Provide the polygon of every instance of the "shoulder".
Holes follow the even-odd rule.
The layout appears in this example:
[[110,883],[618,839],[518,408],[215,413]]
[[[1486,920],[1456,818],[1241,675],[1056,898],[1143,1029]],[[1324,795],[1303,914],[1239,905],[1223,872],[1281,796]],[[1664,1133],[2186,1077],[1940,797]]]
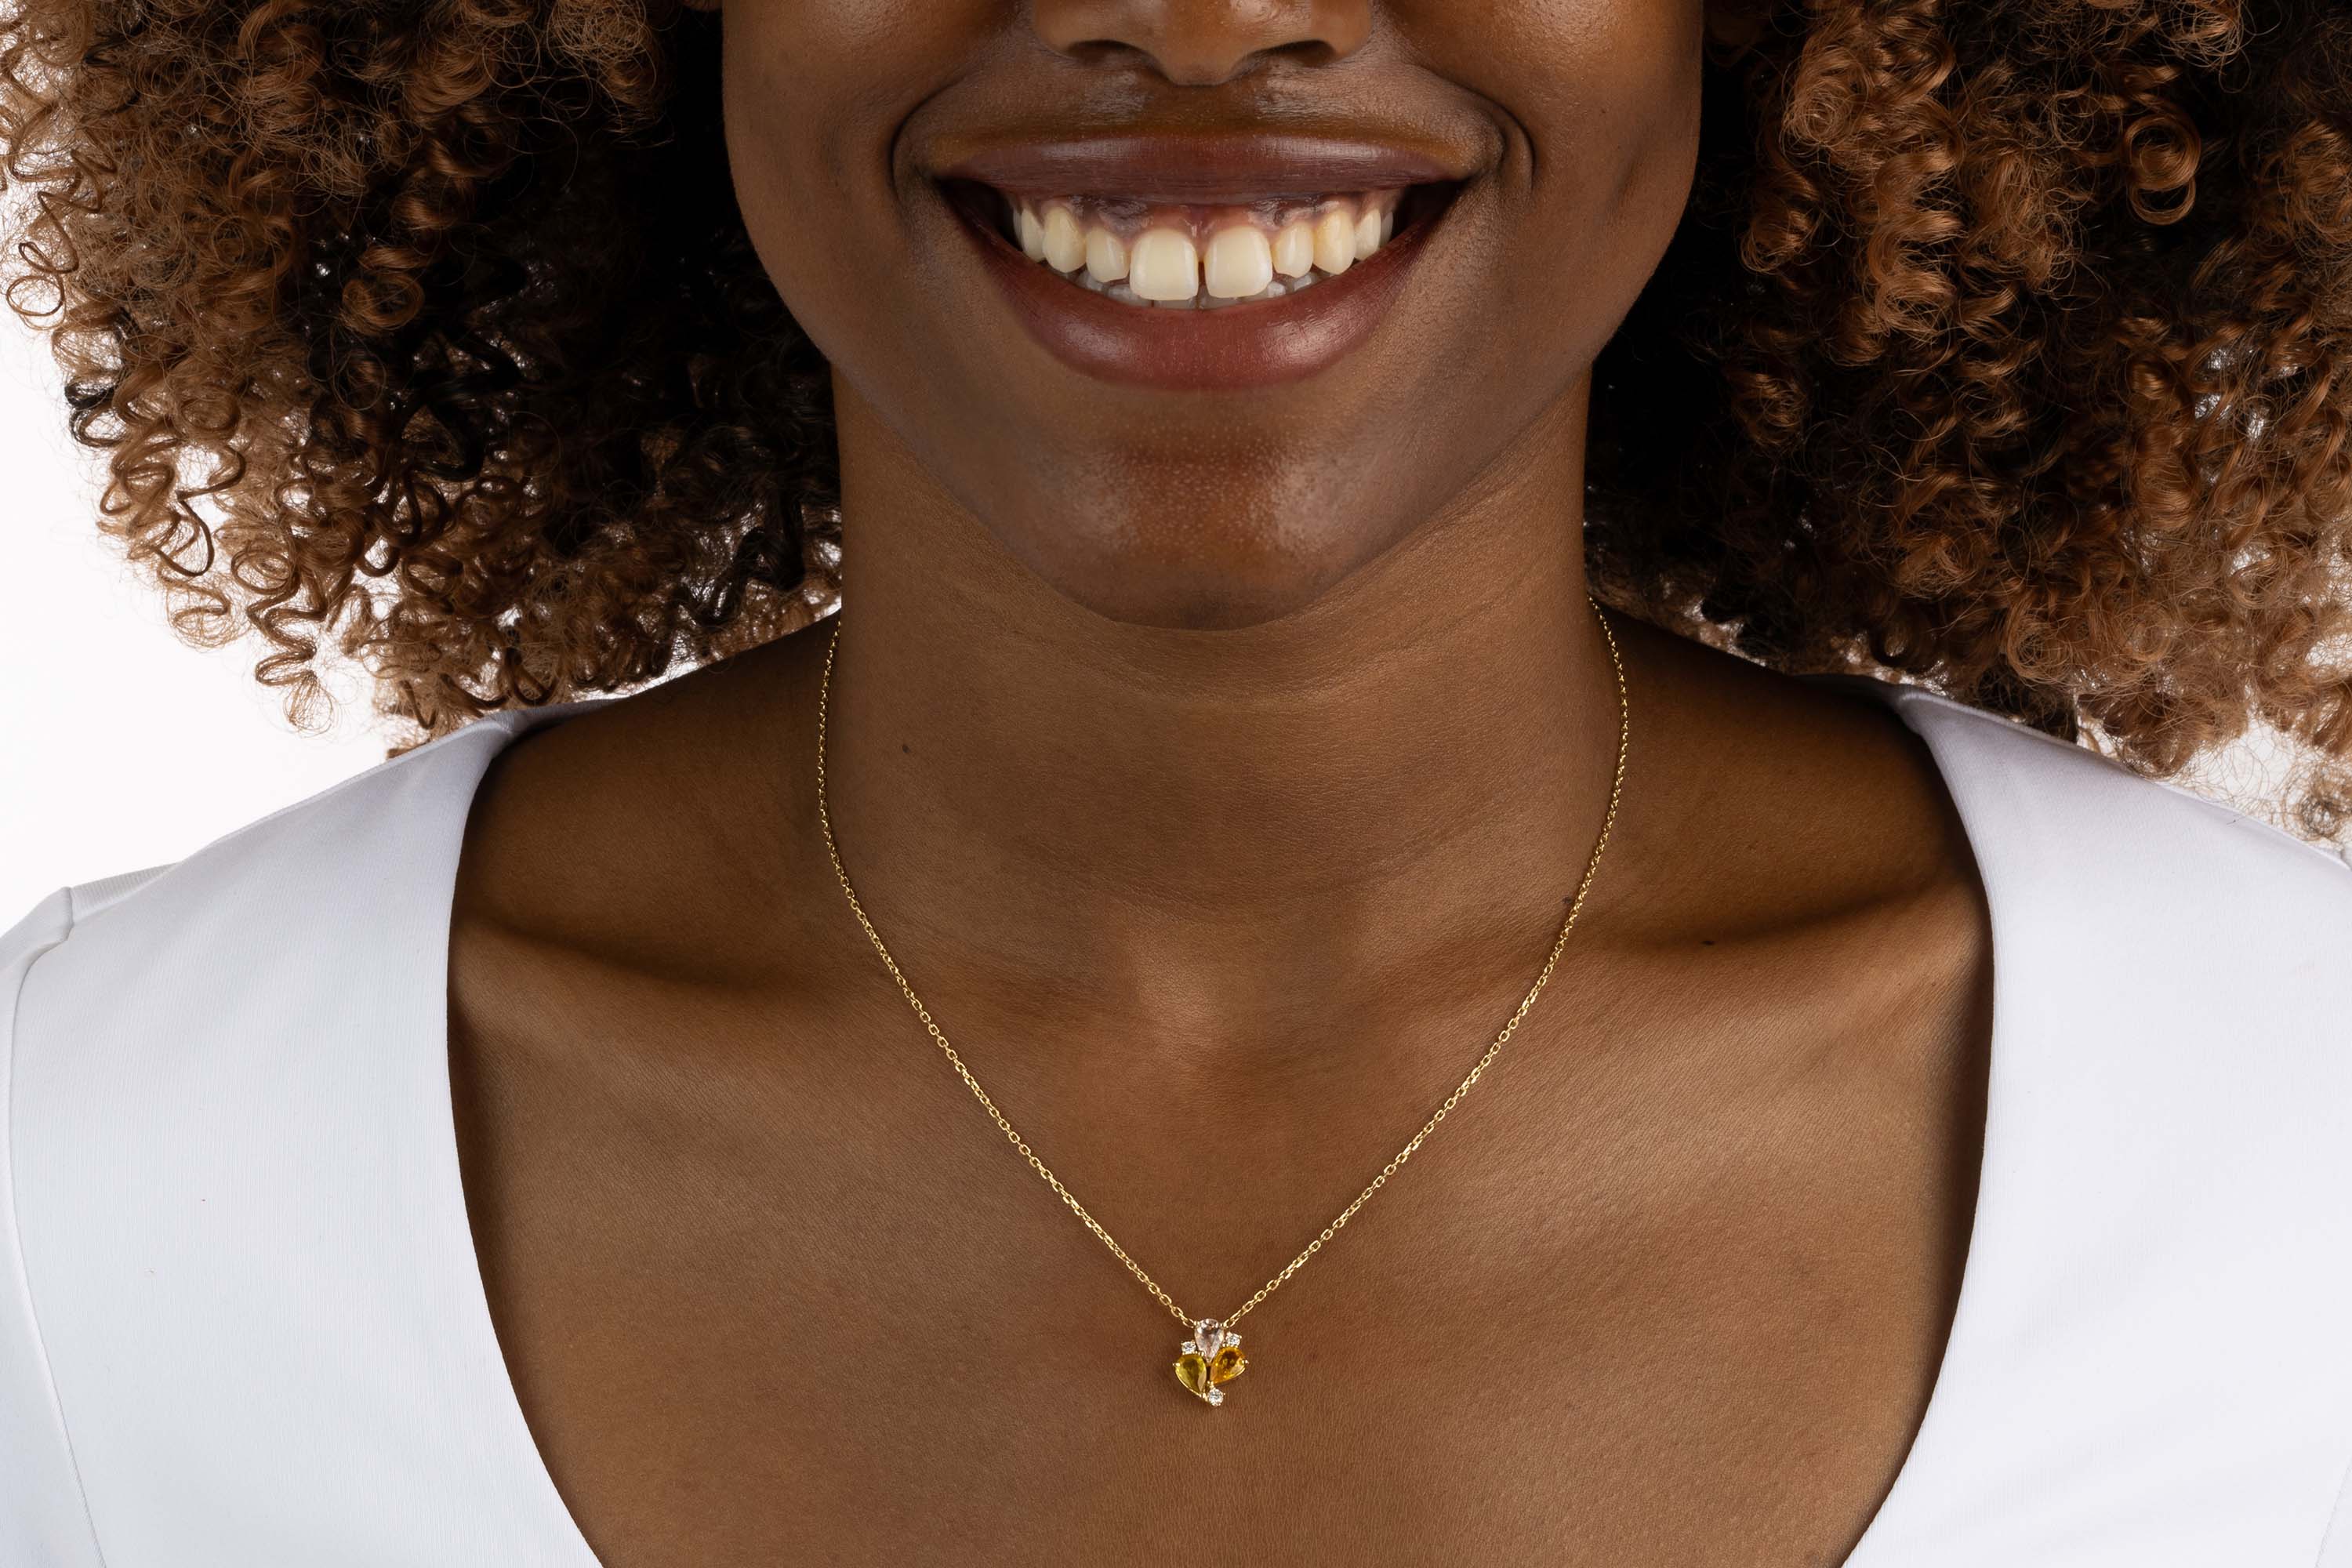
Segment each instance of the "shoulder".
[[233,974],[248,983],[366,937],[400,941],[446,890],[457,833],[480,777],[497,754],[520,733],[591,702],[492,714],[224,833],[179,859],[58,888],[0,937],[0,952],[18,961],[15,984],[5,995],[17,1017],[20,1058],[27,1038],[46,1043],[59,1022],[77,1034],[145,1008],[193,1005],[208,989],[198,982]]
[[[38,1179],[40,1152],[54,1145],[120,1139],[129,1111],[185,1115],[229,1080],[255,1089],[280,1080],[289,1039],[347,1052],[402,1019],[420,1004],[413,986],[446,941],[446,910],[469,803],[492,760],[517,736],[592,702],[492,714],[233,829],[176,860],[57,889],[0,936],[0,1017],[9,1021],[0,1058],[11,1077],[12,1111],[0,1124],[20,1184]],[[173,1085],[199,1092],[175,1100]]]
[[[2191,1546],[2214,1560],[2308,1562],[2352,1456],[2352,1341],[2340,1327],[2352,1285],[2352,866],[2262,822],[2004,719],[1919,689],[1842,678],[1890,705],[1931,750],[1973,849],[1992,921],[1993,998],[1986,1121],[1972,1237],[1944,1373],[1915,1453],[1945,1503],[1979,1511],[2014,1491],[2017,1475],[2062,1473],[2085,1453],[2125,1455],[2147,1482],[2126,1524],[2166,1551]],[[2087,1521],[2104,1505],[2087,1493],[2053,1500]]]
[[1929,693],[1901,689],[1888,699],[1935,754],[1966,831],[1986,893],[1994,936],[1995,1093],[2011,1087],[2037,1149],[2087,1180],[2096,1160],[2147,1174],[2179,1201],[2212,1215],[2234,1208],[2329,1240],[2329,1252],[2307,1258],[2334,1293],[2352,1296],[2352,1209],[2339,1199],[2352,1185],[2352,867],[2334,854],[2172,784],[2146,778],[2099,754]]
[[493,715],[222,835],[181,859],[58,889],[0,932],[0,1562],[94,1565],[89,1501],[120,1530],[148,1514],[117,1507],[196,1447],[335,1433],[334,1388],[281,1377],[277,1348],[418,1295],[417,1321],[439,1309],[464,1257],[437,1247],[465,1229],[446,1148],[442,1000],[447,900],[470,798],[487,765],[514,735],[583,704]]
[[177,1079],[219,1079],[236,1058],[306,1025],[342,985],[383,966],[362,953],[428,942],[433,898],[472,784],[513,725],[499,715],[394,758],[218,837],[179,859],[57,889],[0,934],[0,1061],[12,1090],[0,1134],[21,1210],[43,1207],[49,1152],[89,1143],[119,1143],[126,1121],[192,1110],[168,1089]]
[[1990,896],[2018,942],[2053,946],[2093,969],[2129,971],[2147,982],[2205,985],[2229,994],[2252,1017],[2271,1009],[2352,1052],[2352,865],[2336,853],[2170,783],[2147,778],[2099,753],[1923,689],[1848,680],[1840,684],[1872,686],[1929,745],[1961,816]]

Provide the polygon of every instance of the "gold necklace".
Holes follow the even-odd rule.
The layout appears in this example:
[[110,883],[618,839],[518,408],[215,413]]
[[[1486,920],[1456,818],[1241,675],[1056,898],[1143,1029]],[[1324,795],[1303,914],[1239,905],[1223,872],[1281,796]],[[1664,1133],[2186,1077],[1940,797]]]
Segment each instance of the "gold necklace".
[[816,753],[816,793],[820,824],[832,864],[850,908],[881,960],[947,1060],[1007,1139],[1055,1194],[1162,1306],[1190,1330],[1173,1369],[1184,1388],[1213,1407],[1223,1405],[1223,1384],[1241,1374],[1247,1365],[1233,1326],[1282,1286],[1341,1230],[1368,1200],[1407,1162],[1434,1129],[1474,1087],[1524,1019],[1546,984],[1580,915],[1616,820],[1630,745],[1630,708],[1622,658],[1607,616],[1589,595],[1587,599],[1604,634],[1615,675],[1621,718],[1618,753],[1604,821],[1560,930],[1534,984],[1492,1043],[1434,1113],[1360,1194],[1294,1258],[1224,1320],[1190,1318],[1046,1166],[983,1089],[908,982],[852,889],[830,826],[824,784],[826,705],[840,624],[836,611],[820,684]]

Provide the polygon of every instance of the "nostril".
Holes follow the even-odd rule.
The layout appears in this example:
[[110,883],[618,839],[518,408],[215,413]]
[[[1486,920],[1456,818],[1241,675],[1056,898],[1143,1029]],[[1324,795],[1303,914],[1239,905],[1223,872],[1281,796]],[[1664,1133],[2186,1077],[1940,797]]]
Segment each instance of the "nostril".
[[1213,87],[1245,79],[1260,71],[1265,62],[1257,51],[1232,52],[1163,48],[1121,50],[1134,57],[1136,65],[1155,72],[1177,87]]
[[1308,67],[1320,67],[1338,63],[1349,52],[1322,38],[1313,38],[1280,45],[1260,52],[1270,58],[1286,59]]
[[1257,71],[1278,58],[1296,65],[1330,65],[1353,55],[1368,41],[1371,28],[1371,0],[1324,0],[1320,3],[1192,5],[1134,5],[1119,0],[1035,0],[1033,26],[1037,37],[1055,51],[1085,66],[1149,67],[1177,86],[1211,86]]
[[1076,63],[1097,70],[1155,74],[1178,87],[1218,86],[1255,75],[1261,66],[1255,53],[1238,57],[1173,54],[1136,47],[1112,39],[1089,39],[1061,51]]

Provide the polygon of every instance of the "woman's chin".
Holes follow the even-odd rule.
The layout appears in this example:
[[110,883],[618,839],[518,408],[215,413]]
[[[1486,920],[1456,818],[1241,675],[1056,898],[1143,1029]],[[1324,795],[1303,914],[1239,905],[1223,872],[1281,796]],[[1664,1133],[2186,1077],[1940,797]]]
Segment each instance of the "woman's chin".
[[1107,619],[1129,625],[1192,630],[1234,630],[1278,620],[1311,605],[1381,548],[1379,541],[1353,537],[1316,540],[1213,541],[1155,530],[1077,542],[1066,535],[1043,544],[999,536],[1029,570],[1064,598]]

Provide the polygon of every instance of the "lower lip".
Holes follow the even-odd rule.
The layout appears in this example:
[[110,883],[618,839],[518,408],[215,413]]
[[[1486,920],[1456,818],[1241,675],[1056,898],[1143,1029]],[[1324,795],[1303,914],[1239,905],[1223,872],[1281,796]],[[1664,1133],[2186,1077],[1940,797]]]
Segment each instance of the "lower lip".
[[1369,258],[1297,294],[1209,310],[1176,310],[1125,304],[1090,291],[1024,253],[959,201],[949,204],[1030,336],[1070,368],[1103,381],[1174,390],[1235,390],[1273,385],[1305,378],[1332,364],[1370,337],[1402,289],[1408,270],[1444,213],[1430,213],[1399,232]]

